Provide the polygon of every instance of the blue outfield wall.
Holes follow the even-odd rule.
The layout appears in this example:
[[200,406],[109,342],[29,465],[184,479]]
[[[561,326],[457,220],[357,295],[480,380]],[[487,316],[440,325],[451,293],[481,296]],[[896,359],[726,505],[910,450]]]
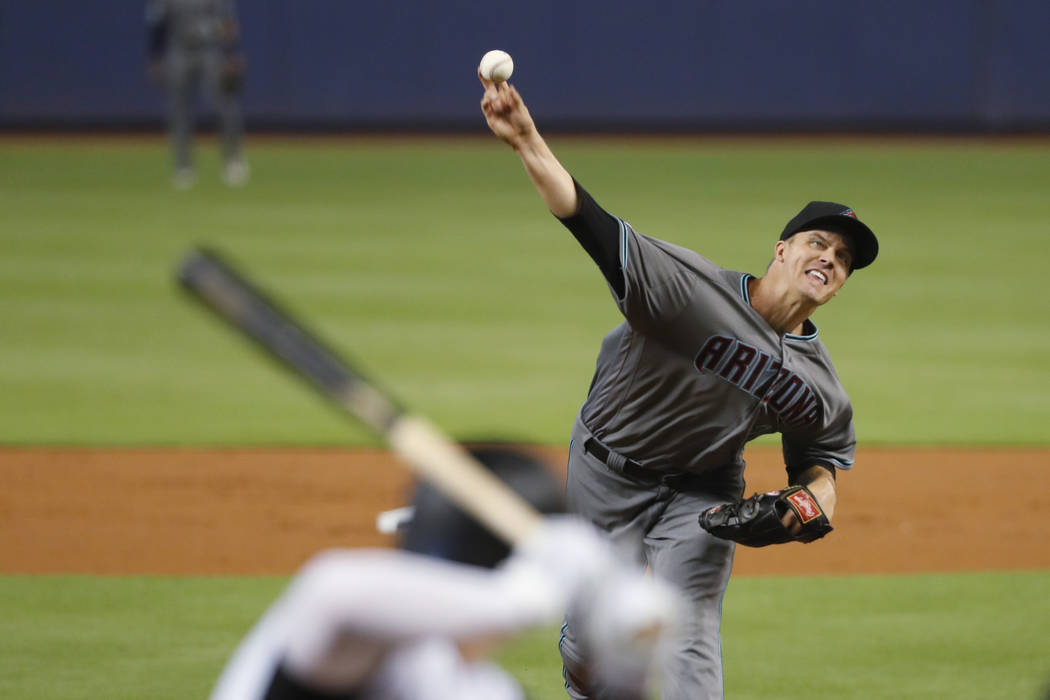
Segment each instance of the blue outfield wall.
[[[627,2],[623,0],[537,0],[513,6],[458,0],[359,2],[355,0],[238,0],[249,70],[243,103],[250,126],[292,127],[481,129],[475,68],[484,50],[502,47],[516,58],[514,81],[546,128],[1050,130],[1050,4],[1044,0],[890,0],[859,2],[836,0],[723,0]],[[0,0],[0,124],[11,126],[160,125],[164,95],[145,78],[144,3],[127,0]]]

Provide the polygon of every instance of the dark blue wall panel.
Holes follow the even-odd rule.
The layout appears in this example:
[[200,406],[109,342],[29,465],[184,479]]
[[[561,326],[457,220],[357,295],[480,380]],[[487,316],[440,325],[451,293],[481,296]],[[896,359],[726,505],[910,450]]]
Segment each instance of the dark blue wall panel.
[[[623,0],[534,0],[511,9],[464,0],[361,2],[354,0],[239,0],[249,72],[244,105],[250,122],[275,126],[416,127],[482,128],[477,106],[481,94],[473,72],[482,53],[492,47],[510,50],[517,64],[514,81],[543,125],[583,128],[956,128],[975,129],[1050,128],[1050,48],[1041,35],[1050,24],[1050,4],[1042,0],[886,0],[854,4],[833,0],[652,0],[645,4]],[[145,80],[144,4],[127,0],[0,0],[0,123],[77,125],[160,123],[164,94]]]

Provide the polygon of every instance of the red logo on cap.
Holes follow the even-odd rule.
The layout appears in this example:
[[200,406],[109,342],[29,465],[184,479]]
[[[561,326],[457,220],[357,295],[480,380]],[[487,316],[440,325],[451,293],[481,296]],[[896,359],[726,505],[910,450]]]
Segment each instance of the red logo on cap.
[[847,209],[840,213],[840,215],[842,215],[847,216],[856,219],[857,217],[855,213],[852,209]]

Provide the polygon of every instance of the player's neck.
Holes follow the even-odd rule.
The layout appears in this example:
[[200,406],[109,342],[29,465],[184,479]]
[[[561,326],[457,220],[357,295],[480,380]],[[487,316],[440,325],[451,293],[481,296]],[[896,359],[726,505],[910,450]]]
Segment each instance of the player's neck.
[[801,334],[804,323],[816,309],[817,305],[790,290],[786,285],[784,289],[777,289],[775,280],[768,276],[761,278],[751,278],[748,283],[750,304],[779,335],[790,334]]

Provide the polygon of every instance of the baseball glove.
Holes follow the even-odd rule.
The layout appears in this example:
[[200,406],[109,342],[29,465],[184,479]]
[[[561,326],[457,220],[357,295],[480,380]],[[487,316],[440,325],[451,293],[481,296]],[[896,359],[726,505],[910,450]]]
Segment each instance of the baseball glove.
[[[700,514],[699,523],[704,529],[718,537],[734,541],[747,546],[758,547],[794,541],[811,542],[824,536],[833,529],[828,519],[811,491],[803,486],[791,486],[782,490],[753,495],[747,499],[710,508]],[[802,527],[796,533],[783,523],[784,517],[789,511],[793,511]]]
[[225,58],[220,72],[219,85],[222,92],[229,95],[237,95],[241,93],[243,87],[246,69],[246,65],[243,55],[237,53],[229,55]]

